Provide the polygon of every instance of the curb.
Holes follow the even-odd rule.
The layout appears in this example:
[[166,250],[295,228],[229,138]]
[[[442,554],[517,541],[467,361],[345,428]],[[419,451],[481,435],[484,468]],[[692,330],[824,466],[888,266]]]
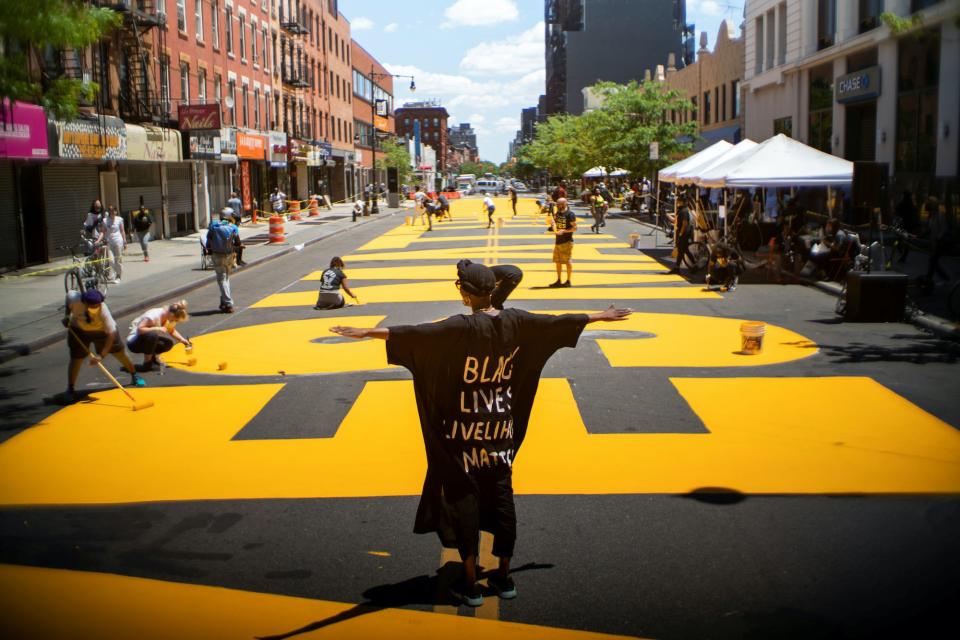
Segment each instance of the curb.
[[[902,322],[913,324],[940,337],[953,340],[960,340],[960,323],[954,323],[939,317],[922,314],[918,314]],[[813,281],[799,278],[785,271],[780,272],[795,279],[798,283],[816,288],[835,297],[839,297],[842,292],[842,286],[836,283],[823,281]],[[648,222],[642,221],[626,215],[619,215],[618,219],[630,220],[640,225],[654,229],[660,228]]]
[[[208,274],[188,283],[145,298],[136,304],[130,304],[110,312],[118,318],[144,308],[148,308],[159,302],[171,298],[182,296],[196,289],[216,281],[216,274]],[[65,338],[63,330],[41,336],[27,343],[15,343],[0,345],[0,365],[51,345]],[[346,226],[303,243],[304,248],[312,245],[363,225],[395,215],[395,211],[388,213],[382,212],[375,217],[370,215],[368,220],[358,220],[350,226]],[[284,256],[296,251],[292,244],[279,251],[262,256],[248,262],[245,270]]]

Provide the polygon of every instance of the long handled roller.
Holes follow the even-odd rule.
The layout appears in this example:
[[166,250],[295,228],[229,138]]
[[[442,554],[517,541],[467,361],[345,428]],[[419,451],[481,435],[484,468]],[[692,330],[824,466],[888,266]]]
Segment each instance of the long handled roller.
[[[136,411],[146,409],[154,406],[154,401],[145,400],[138,402],[108,370],[99,360],[97,364],[105,375],[125,394],[132,404],[132,410]],[[67,328],[76,340],[82,344],[82,342],[73,330],[71,326]],[[88,347],[84,343],[84,348],[87,352],[88,356],[92,358],[93,356]]]

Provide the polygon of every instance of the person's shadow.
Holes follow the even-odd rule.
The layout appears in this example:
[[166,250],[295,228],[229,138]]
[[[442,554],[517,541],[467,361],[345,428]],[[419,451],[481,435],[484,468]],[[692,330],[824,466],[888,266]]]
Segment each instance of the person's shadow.
[[[269,636],[259,636],[257,640],[283,640],[389,608],[399,608],[412,605],[425,605],[434,606],[441,605],[456,606],[460,604],[450,593],[449,588],[461,573],[461,564],[457,562],[448,562],[432,576],[422,575],[397,583],[375,586],[363,592],[363,597],[367,600],[340,613],[322,620],[315,621],[297,629]],[[510,573],[539,569],[552,569],[554,564],[538,564],[533,562],[511,569]],[[484,572],[481,578],[488,576],[490,572]]]

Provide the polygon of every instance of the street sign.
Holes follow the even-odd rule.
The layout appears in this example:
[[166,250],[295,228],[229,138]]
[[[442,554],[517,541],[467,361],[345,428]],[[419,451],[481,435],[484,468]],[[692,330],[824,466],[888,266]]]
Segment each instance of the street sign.
[[378,99],[375,101],[376,115],[382,117],[386,117],[388,114],[388,104],[387,100],[382,99]]

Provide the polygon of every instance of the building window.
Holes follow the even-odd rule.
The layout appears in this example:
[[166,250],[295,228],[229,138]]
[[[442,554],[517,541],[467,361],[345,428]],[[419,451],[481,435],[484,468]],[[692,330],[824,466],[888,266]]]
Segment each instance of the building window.
[[763,17],[761,16],[755,19],[755,73],[759,74],[763,71],[764,51],[764,38]]
[[201,104],[205,104],[207,100],[206,85],[206,70],[201,67],[198,71],[198,102]]
[[214,73],[214,95],[215,101],[218,105],[222,105],[222,76],[218,73]]
[[195,26],[196,40],[203,42],[203,25],[202,2],[201,0],[195,0]]
[[211,24],[213,44],[214,48],[219,48],[220,44],[219,15],[219,10],[218,6],[219,0],[211,0]]
[[241,90],[242,100],[242,123],[244,127],[248,127],[248,85],[243,85]]
[[727,121],[727,95],[726,84],[719,86],[721,98],[717,101],[721,112],[719,119],[721,121]]
[[703,125],[709,125],[711,121],[711,93],[709,90],[703,93]]
[[832,62],[809,70],[809,122],[808,145],[827,153],[831,153],[832,147],[832,123],[833,91]]
[[899,39],[897,124],[896,141],[896,171],[933,173],[936,167],[938,107],[938,87],[940,68],[940,29],[923,33],[921,37]]
[[226,48],[228,54],[233,54],[233,39],[232,8],[228,6],[225,9],[225,26]]
[[883,10],[883,0],[859,0],[858,13],[858,33],[864,33],[873,29],[880,25],[880,15]]
[[181,104],[189,104],[190,100],[189,81],[189,66],[186,62],[181,62],[179,70],[180,70],[180,80]]
[[740,81],[736,80],[731,83],[731,90],[733,105],[733,118],[740,118],[741,107]]
[[170,89],[169,56],[165,55],[161,55],[160,62],[160,78],[161,100],[165,105],[169,105],[171,93]]
[[691,120],[699,125],[698,114],[698,98],[699,97],[695,96],[691,98],[692,107],[691,114]]
[[911,0],[911,12],[914,13],[933,6],[937,4],[943,0]]
[[268,58],[268,53],[269,49],[268,45],[269,41],[268,36],[268,31],[266,26],[262,26],[262,41],[263,63],[264,68],[267,69],[270,65]]
[[231,125],[236,126],[236,81],[231,79],[232,80],[228,80],[228,95],[231,99],[231,106],[228,107]]
[[766,42],[765,57],[765,68],[770,69],[774,67],[775,57],[775,47],[776,43],[775,36],[775,30],[776,26],[775,17],[775,11],[772,9],[767,12],[765,22],[766,31],[765,38]]
[[245,63],[247,59],[246,42],[246,18],[242,13],[239,17],[239,26],[238,30],[239,34],[239,45],[241,61]]
[[793,137],[792,126],[792,117],[785,117],[783,118],[775,119],[773,122],[774,135],[783,134],[789,137]]
[[275,74],[278,70],[280,65],[279,65],[277,57],[277,40],[278,40],[276,31],[271,31],[272,37],[271,52],[271,67]]
[[835,44],[836,22],[837,22],[836,9],[836,0],[817,0],[817,51],[821,50]]
[[721,103],[720,96],[719,87],[715,87],[713,99],[714,103],[714,108],[713,121],[718,124],[721,121],[720,116],[720,111]]
[[777,14],[777,65],[783,65],[786,63],[787,37],[787,6],[785,2],[781,2],[778,7]]
[[176,11],[177,9],[177,22],[178,32],[187,33],[185,0],[177,0]]

